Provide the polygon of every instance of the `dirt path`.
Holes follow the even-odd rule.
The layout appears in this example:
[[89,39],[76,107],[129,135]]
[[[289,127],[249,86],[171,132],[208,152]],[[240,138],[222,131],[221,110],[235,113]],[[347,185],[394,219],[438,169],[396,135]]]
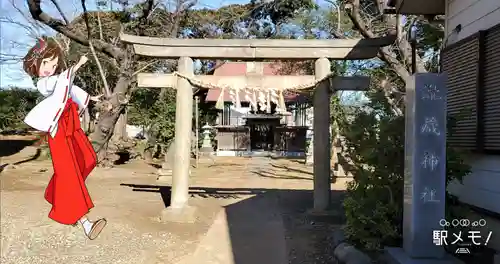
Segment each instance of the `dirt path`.
[[[297,163],[285,160],[273,161],[263,159],[227,158],[217,160],[214,166],[203,165],[192,171],[190,203],[197,208],[196,222],[192,224],[162,223],[158,218],[169,195],[168,188],[159,188],[156,181],[155,168],[141,162],[134,162],[111,169],[96,169],[86,182],[96,206],[90,213],[91,218],[106,216],[109,224],[98,239],[90,241],[84,237],[81,228],[60,225],[47,218],[49,207],[42,194],[51,175],[51,161],[31,161],[20,165],[15,169],[7,169],[0,174],[1,186],[1,262],[6,264],[37,263],[89,263],[196,264],[200,263],[233,264],[330,263],[324,251],[325,246],[320,246],[329,235],[324,235],[336,224],[310,217],[304,212],[312,206],[311,196],[312,181],[310,169]],[[14,156],[2,157],[2,163],[19,161],[34,153],[29,148]],[[344,186],[336,185],[332,188],[341,190]],[[333,200],[340,200],[339,196],[334,195]]]

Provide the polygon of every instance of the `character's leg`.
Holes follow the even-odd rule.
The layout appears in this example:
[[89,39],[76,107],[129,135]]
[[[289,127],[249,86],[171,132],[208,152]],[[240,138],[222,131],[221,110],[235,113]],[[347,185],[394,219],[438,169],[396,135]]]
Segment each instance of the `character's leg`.
[[[68,138],[72,143],[74,147],[75,160],[77,161],[80,174],[82,178],[82,184],[85,184],[86,179],[90,173],[96,166],[96,156],[92,146],[89,141],[87,137],[84,133],[80,128],[79,130],[75,131],[72,136]],[[86,197],[88,203],[92,203],[89,196]]]
[[105,226],[107,222],[106,219],[103,218],[93,222],[88,219],[86,215],[79,220],[79,221],[82,226],[87,237],[92,240],[96,238],[101,232]]
[[79,129],[73,133],[72,140],[74,147],[75,145],[75,150],[83,179],[85,180],[92,170],[96,167],[97,157],[92,145],[89,140],[85,134],[83,130]]
[[[90,173],[96,166],[96,155],[90,142],[87,137],[81,129],[76,130],[71,137],[75,150],[75,155],[79,166],[83,181],[84,181]],[[106,219],[99,219],[96,221],[90,221],[86,215],[79,219],[79,221],[87,237],[92,240],[98,236],[105,226],[107,222]]]
[[45,191],[45,195],[44,196],[47,202],[51,204],[53,204],[54,198],[54,182],[55,174],[53,174]]
[[49,214],[50,218],[62,224],[74,224],[94,206],[83,180],[75,151],[74,145],[71,139],[65,135],[65,126],[60,126],[54,138],[49,138],[49,145],[53,162],[54,170],[54,175],[48,188],[46,196],[47,200],[52,201],[52,208]]
[[[85,186],[85,181],[90,172],[95,168],[97,159],[95,152],[92,145],[82,129],[80,127],[79,123],[73,126],[79,128],[72,132],[66,139],[72,143],[73,149],[74,158],[78,166],[81,178],[81,183]],[[78,221],[81,225],[87,237],[92,240],[96,238],[100,233],[107,223],[105,219],[100,219],[94,222],[89,220],[85,214]],[[73,116],[73,122],[79,122],[78,116]],[[86,196],[87,203],[92,203],[90,196]]]

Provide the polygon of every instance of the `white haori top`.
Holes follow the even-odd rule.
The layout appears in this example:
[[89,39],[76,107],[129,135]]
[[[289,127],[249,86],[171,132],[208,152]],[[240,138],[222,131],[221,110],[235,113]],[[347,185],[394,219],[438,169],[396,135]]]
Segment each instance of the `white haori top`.
[[56,134],[58,121],[62,114],[67,102],[71,98],[79,106],[79,115],[82,115],[88,104],[89,100],[89,95],[84,90],[73,84],[72,67],[60,74],[41,78],[37,83],[37,89],[45,98],[30,111],[25,118],[24,122],[34,129],[41,131],[50,133],[51,137],[54,138]]

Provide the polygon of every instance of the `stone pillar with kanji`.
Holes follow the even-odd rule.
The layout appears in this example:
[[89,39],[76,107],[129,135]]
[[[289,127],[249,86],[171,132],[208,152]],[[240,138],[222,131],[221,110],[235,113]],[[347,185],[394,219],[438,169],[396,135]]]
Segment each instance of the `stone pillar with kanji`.
[[434,242],[435,231],[444,230],[439,221],[445,218],[446,170],[446,119],[447,115],[446,106],[446,78],[445,74],[419,73],[412,76],[406,83],[405,144],[403,230],[403,248],[388,248],[387,252],[391,263],[408,263],[423,264],[434,263],[438,264],[451,263],[457,263],[456,260],[446,255],[443,245]]

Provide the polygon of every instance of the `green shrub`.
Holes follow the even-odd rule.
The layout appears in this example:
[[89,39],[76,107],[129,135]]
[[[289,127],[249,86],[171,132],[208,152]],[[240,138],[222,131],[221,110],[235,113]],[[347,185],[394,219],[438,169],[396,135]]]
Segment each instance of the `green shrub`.
[[154,153],[157,148],[166,150],[166,146],[173,140],[175,131],[175,90],[169,89],[160,90],[146,89],[137,89],[133,94],[131,101],[129,105],[128,123],[134,125],[145,128],[150,139],[145,145],[141,146],[140,152],[145,154],[146,150]]
[[29,111],[35,106],[38,99],[40,95],[36,90],[28,89],[24,89],[12,87],[13,88],[8,88],[0,89],[0,132],[2,131],[20,129],[27,128],[23,121],[24,118]]
[[[379,92],[369,92],[368,95],[371,100],[365,109],[359,109],[350,114],[348,122],[345,115],[341,117],[337,116],[340,132],[346,139],[344,155],[340,162],[345,164],[349,160],[352,166],[348,169],[354,175],[354,181],[348,185],[346,198],[344,204],[346,215],[346,236],[354,244],[369,251],[375,251],[380,249],[384,246],[401,246],[402,238],[404,157],[404,117],[395,115],[389,106],[386,98]],[[470,167],[463,161],[461,153],[448,146],[447,151],[447,183],[454,179],[460,180],[470,172]],[[447,213],[451,213],[449,204],[447,202]],[[451,201],[451,195],[447,193],[447,201]]]

